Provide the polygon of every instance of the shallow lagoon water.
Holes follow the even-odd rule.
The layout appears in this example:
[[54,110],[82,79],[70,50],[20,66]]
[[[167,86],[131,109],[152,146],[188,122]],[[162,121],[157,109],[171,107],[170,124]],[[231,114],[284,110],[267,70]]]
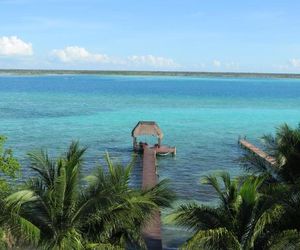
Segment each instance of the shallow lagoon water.
[[[203,202],[214,202],[214,196],[208,187],[201,185],[199,181],[203,175],[214,171],[227,170],[234,176],[242,172],[236,160],[242,153],[237,144],[238,135],[246,136],[255,143],[259,143],[259,137],[265,133],[274,132],[274,128],[284,122],[296,127],[300,119],[300,80],[294,79],[222,78],[162,77],[77,75],[45,76],[12,76],[2,75],[0,79],[0,132],[9,138],[8,143],[22,161],[24,176],[30,175],[26,155],[28,151],[46,147],[53,156],[63,151],[73,139],[78,140],[89,147],[86,158],[85,174],[91,172],[98,163],[103,163],[103,155],[106,149],[117,159],[123,162],[129,162],[131,155],[131,130],[139,120],[155,120],[164,131],[164,143],[178,148],[175,158],[169,157],[159,158],[159,178],[169,178],[180,200],[197,200]],[[175,239],[180,234],[171,227],[164,227],[165,245],[172,246],[177,244]],[[141,168],[137,163],[132,180],[134,185],[140,185]]]

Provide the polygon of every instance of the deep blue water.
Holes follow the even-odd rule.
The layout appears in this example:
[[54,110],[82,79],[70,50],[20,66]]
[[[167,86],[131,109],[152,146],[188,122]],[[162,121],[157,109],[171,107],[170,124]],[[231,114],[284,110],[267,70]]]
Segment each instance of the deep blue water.
[[[30,172],[27,167],[26,153],[34,149],[47,148],[51,154],[56,155],[64,150],[73,139],[78,140],[89,147],[86,157],[85,173],[89,173],[98,162],[103,163],[103,155],[106,149],[117,159],[123,162],[129,161],[131,154],[131,130],[139,120],[154,120],[159,124],[165,135],[163,143],[177,147],[177,154],[175,158],[169,157],[159,159],[159,178],[169,178],[175,191],[181,200],[197,199],[202,202],[211,202],[214,197],[209,189],[199,183],[200,178],[207,173],[218,170],[228,170],[233,176],[239,174],[241,170],[236,160],[242,153],[237,144],[238,135],[245,135],[255,143],[259,143],[259,137],[265,133],[274,132],[274,128],[284,122],[296,127],[300,119],[300,80],[292,79],[199,78],[177,77],[100,76],[92,75],[34,76],[4,76],[0,77],[0,132],[9,138],[8,142],[24,165],[24,175],[29,176]],[[172,228],[165,227],[166,242],[173,239],[175,234]],[[132,182],[139,185],[140,168],[137,163]],[[155,142],[150,137],[149,142]]]

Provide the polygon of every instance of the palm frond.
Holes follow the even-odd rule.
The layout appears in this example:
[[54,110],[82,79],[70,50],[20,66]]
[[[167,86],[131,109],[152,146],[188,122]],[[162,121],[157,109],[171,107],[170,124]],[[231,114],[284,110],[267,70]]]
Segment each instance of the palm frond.
[[31,169],[39,174],[39,175],[46,186],[50,187],[54,184],[55,174],[56,176],[55,167],[55,162],[49,158],[47,151],[41,150],[40,151],[36,151],[28,153],[29,158],[31,163]]
[[12,231],[16,237],[20,237],[24,240],[29,242],[35,245],[37,244],[40,238],[40,229],[30,221],[24,217],[23,217],[21,212],[21,208],[24,204],[36,201],[38,199],[32,191],[28,190],[23,190],[14,193],[9,196],[5,199],[5,204],[6,205],[2,206],[4,217],[0,218],[6,220],[5,223],[9,225],[13,229]]
[[270,250],[298,250],[300,247],[300,233],[296,230],[286,230],[276,235],[274,235],[269,244],[269,246],[268,246]]
[[221,250],[226,249],[237,250],[241,250],[242,248],[236,237],[230,232],[227,229],[223,228],[218,228],[209,230],[201,231],[200,231],[189,240],[182,248],[184,250],[202,249],[213,250]]
[[72,141],[69,147],[67,153],[66,151],[65,159],[70,162],[72,161],[76,163],[77,164],[81,164],[83,161],[83,156],[87,149],[87,147],[80,147],[79,145],[79,141]]
[[188,229],[195,230],[195,231],[202,230],[212,229],[220,227],[225,226],[223,222],[224,220],[224,215],[219,208],[213,208],[206,206],[200,206],[195,203],[189,203],[191,204],[182,205],[178,208],[168,218],[168,223],[174,223],[179,226],[184,227]]
[[149,189],[142,191],[143,195],[147,196],[149,200],[156,204],[159,207],[171,207],[171,206],[173,202],[176,198],[176,195],[172,189],[170,189],[169,180],[165,179],[159,182],[153,187]]
[[285,212],[283,207],[279,205],[274,205],[274,206],[264,212],[258,219],[255,224],[250,242],[250,246],[253,247],[256,240],[259,236],[261,236],[266,229],[267,226],[270,227],[273,225],[275,227],[279,220],[280,221]]
[[89,250],[123,250],[124,248],[125,247],[116,246],[109,243],[90,243],[86,245],[86,249]]
[[258,191],[260,187],[263,183],[264,181],[264,177],[262,176],[257,177],[255,176],[249,176],[243,183],[240,188],[239,193],[243,200],[243,202],[245,202],[248,204],[254,204],[259,197],[260,195]]
[[275,156],[277,145],[276,138],[271,134],[266,134],[262,136],[261,139],[263,143],[266,148],[266,149],[271,156]]
[[[205,184],[212,186],[218,195],[219,200],[221,201],[221,206],[225,209],[229,211],[228,216],[233,216],[233,213],[235,213],[236,207],[236,201],[238,197],[238,180],[239,179],[231,180],[229,173],[223,172],[220,172],[206,176],[202,179],[202,183]],[[218,181],[221,180],[222,182]]]

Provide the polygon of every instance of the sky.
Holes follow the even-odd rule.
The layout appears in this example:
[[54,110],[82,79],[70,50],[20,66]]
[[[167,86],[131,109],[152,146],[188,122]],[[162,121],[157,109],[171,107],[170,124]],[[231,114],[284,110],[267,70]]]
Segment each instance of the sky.
[[79,69],[102,70],[151,70],[233,72],[299,73],[300,73],[300,0],[294,0],[225,0],[84,0],[0,0],[0,68],[7,69]]

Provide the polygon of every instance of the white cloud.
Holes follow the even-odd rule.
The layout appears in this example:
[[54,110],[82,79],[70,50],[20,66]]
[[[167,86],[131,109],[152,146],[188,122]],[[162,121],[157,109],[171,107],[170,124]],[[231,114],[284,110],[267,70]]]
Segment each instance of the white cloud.
[[289,61],[285,64],[279,65],[275,65],[274,68],[276,68],[278,70],[288,72],[293,72],[297,71],[297,73],[300,69],[300,59],[295,58],[288,60]]
[[289,60],[289,65],[295,68],[299,68],[300,70],[300,59],[296,59],[294,58]]
[[99,63],[107,63],[112,62],[112,59],[108,56],[104,54],[94,54],[85,49],[86,48],[75,46],[68,46],[63,49],[59,50],[56,50],[58,49],[52,51],[52,55],[56,57],[61,61],[65,63],[78,63],[82,62]]
[[213,64],[214,67],[220,67],[222,65],[221,61],[217,60],[213,60],[212,64]]
[[0,37],[0,55],[9,56],[29,56],[33,54],[32,45],[31,43],[27,43],[15,36],[9,36],[11,37],[4,36],[2,37]]
[[239,70],[240,66],[239,63],[232,61],[226,62],[218,60],[214,60],[213,59],[212,64],[214,68],[218,68],[224,70]]
[[77,46],[68,46],[63,49],[57,49],[53,50],[51,54],[62,62],[65,63],[91,63],[98,64],[96,63],[102,64],[106,63],[107,64],[112,64],[118,66],[134,67],[134,66],[139,68],[142,67],[167,68],[172,68],[180,66],[172,59],[158,56],[148,55],[137,55],[129,56],[125,58],[116,57],[112,57],[104,54],[99,54],[93,53],[89,51],[85,48]]
[[140,56],[134,55],[135,56],[130,56],[127,58],[129,63],[132,63],[136,65],[143,65],[157,67],[177,67],[179,66],[173,59],[162,57],[150,55],[144,55]]

